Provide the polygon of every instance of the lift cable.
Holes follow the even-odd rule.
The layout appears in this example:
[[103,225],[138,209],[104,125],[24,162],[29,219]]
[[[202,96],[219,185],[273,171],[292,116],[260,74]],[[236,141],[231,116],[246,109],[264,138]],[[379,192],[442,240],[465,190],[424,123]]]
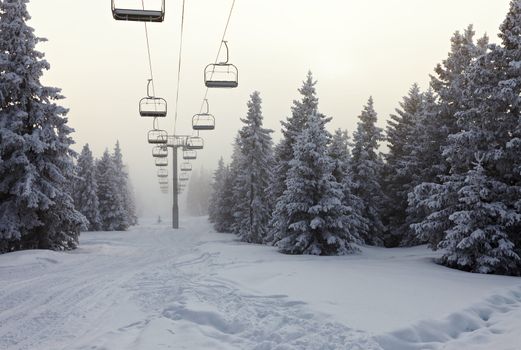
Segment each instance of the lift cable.
[[178,74],[177,79],[176,100],[175,105],[174,124],[173,133],[175,136],[176,132],[178,113],[179,100],[180,84],[181,75],[182,57],[183,38],[184,26],[185,1],[186,0],[183,0],[182,5],[181,23],[180,36],[179,54],[178,61]]
[[[221,52],[222,48],[226,35],[230,21],[234,7],[235,3],[235,0],[233,0],[230,9],[227,20],[221,40],[219,48],[214,63],[217,64],[218,62],[219,56]],[[201,106],[199,112],[201,114],[205,105],[205,101],[207,98],[209,88],[206,88],[205,94],[201,103]]]

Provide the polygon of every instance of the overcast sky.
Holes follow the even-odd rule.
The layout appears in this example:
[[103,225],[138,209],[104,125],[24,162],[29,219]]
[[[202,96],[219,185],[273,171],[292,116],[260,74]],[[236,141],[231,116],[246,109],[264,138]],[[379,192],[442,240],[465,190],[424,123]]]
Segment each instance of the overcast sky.
[[[237,0],[227,36],[230,48],[230,59],[240,70],[239,88],[231,90],[211,90],[209,94],[210,112],[216,116],[216,130],[204,133],[206,148],[194,163],[194,168],[214,169],[219,156],[230,157],[233,136],[241,125],[239,118],[244,117],[249,94],[256,89],[261,92],[265,125],[275,130],[275,141],[280,137],[280,121],[289,115],[292,100],[299,97],[297,91],[308,70],[312,71],[316,80],[321,112],[333,117],[329,129],[346,128],[351,132],[356,127],[357,116],[370,95],[374,97],[381,127],[413,83],[417,81],[424,90],[435,65],[446,57],[450,47],[450,38],[455,30],[462,30],[469,24],[474,24],[478,37],[486,33],[496,42],[498,29],[508,10],[509,0]],[[112,148],[116,140],[120,141],[139,203],[145,215],[169,215],[171,197],[160,194],[150,146],[146,141],[146,133],[152,126],[152,120],[138,117],[138,100],[145,95],[148,70],[144,27],[143,23],[114,21],[111,15],[109,0],[33,0],[28,7],[33,20],[28,23],[36,29],[36,34],[50,40],[40,46],[52,68],[44,77],[44,83],[62,88],[66,99],[64,105],[70,108],[69,121],[75,131],[76,148],[79,152],[84,143],[89,143],[95,155],[100,156],[106,147]],[[186,0],[183,60],[177,133],[191,134],[191,116],[198,112],[205,90],[202,73],[204,66],[214,60],[232,0]],[[166,20],[162,23],[148,24],[157,96],[168,99],[170,115],[159,125],[172,132],[177,76],[181,0],[166,0]],[[140,0],[119,0],[123,7],[140,5]],[[145,0],[145,4],[153,8],[160,0]]]

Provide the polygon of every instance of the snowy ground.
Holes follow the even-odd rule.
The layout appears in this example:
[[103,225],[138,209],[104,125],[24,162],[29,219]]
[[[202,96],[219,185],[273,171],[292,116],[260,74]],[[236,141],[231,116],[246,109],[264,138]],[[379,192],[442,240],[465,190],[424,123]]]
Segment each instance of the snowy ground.
[[432,263],[433,253],[424,248],[400,249],[364,248],[362,254],[346,257],[284,256],[269,247],[240,244],[230,235],[213,233],[204,218],[182,221],[183,228],[175,233],[166,225],[144,224],[127,232],[82,234],[80,250],[68,253],[41,251],[18,252],[0,256],[0,349],[152,350],[165,349],[244,349],[267,350],[314,349],[389,349],[393,350],[424,349],[521,349],[521,278],[479,275],[450,270]]

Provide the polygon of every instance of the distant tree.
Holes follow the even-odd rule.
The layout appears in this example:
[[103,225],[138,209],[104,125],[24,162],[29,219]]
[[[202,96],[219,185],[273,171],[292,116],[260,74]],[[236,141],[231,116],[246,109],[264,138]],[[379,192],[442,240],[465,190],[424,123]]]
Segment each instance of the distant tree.
[[98,188],[96,177],[96,170],[92,153],[88,144],[85,144],[79,157],[77,163],[77,175],[74,184],[74,200],[76,208],[84,215],[88,222],[87,230],[92,231],[98,231],[101,227],[101,220],[99,211]]
[[76,248],[81,227],[85,224],[85,218],[74,207],[69,185],[74,175],[73,158],[77,155],[71,148],[73,141],[70,135],[73,131],[67,124],[67,110],[54,102],[64,98],[60,94],[60,89],[43,86],[40,81],[44,71],[50,67],[43,54],[35,49],[36,44],[45,40],[34,35],[34,30],[25,23],[31,18],[26,7],[28,0],[5,0],[0,3],[0,252],[34,248],[59,250]]
[[383,237],[384,226],[381,219],[382,203],[384,200],[384,195],[381,186],[381,175],[383,162],[378,152],[379,142],[383,140],[383,136],[382,129],[376,126],[377,118],[372,97],[370,97],[359,118],[360,120],[354,133],[353,138],[354,144],[352,152],[352,159],[353,179],[355,187],[353,193],[362,200],[362,208],[361,213],[368,223],[368,227],[361,237],[367,244],[379,245],[383,244]]
[[267,190],[269,183],[272,179],[273,156],[271,135],[272,131],[263,127],[263,118],[261,110],[261,100],[259,92],[255,91],[249,97],[247,117],[240,120],[245,124],[239,132],[239,145],[241,154],[239,167],[237,169],[237,177],[235,182],[236,202],[234,233],[243,241],[253,243],[263,243],[267,236],[267,229],[271,213],[270,200]]
[[330,120],[322,118],[314,112],[308,119],[294,146],[294,159],[290,161],[290,168],[286,182],[287,188],[277,204],[274,217],[278,230],[276,236],[277,245],[281,252],[291,254],[333,255],[350,253],[356,250],[354,243],[359,242],[355,232],[350,232],[346,226],[346,214],[348,210],[342,203],[343,196],[342,187],[336,180],[332,174],[335,164],[334,160],[329,156],[327,147],[331,136],[325,129],[325,123]]
[[123,201],[125,216],[121,219],[127,222],[121,224],[128,227],[137,223],[137,217],[135,211],[135,207],[134,198],[129,185],[128,173],[125,166],[123,162],[123,157],[119,141],[117,141],[115,145],[113,155],[112,155],[114,164],[116,169],[116,189],[121,197]]
[[127,229],[129,225],[124,199],[119,187],[118,171],[115,164],[114,159],[106,149],[102,157],[97,163],[96,169],[97,175],[99,207],[103,231],[123,231]]

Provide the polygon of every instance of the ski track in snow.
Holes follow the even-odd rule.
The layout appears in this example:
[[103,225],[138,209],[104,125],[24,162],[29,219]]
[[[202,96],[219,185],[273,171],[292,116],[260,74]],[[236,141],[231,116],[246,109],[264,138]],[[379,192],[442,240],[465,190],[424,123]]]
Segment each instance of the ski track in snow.
[[[309,349],[380,349],[379,345],[368,334],[328,320],[327,316],[311,312],[303,302],[290,300],[286,295],[256,295],[244,293],[231,282],[217,276],[216,270],[225,267],[215,262],[218,253],[209,253],[201,250],[197,241],[197,228],[188,227],[176,234],[165,226],[149,225],[123,234],[99,233],[84,234],[81,249],[71,253],[63,253],[36,251],[11,254],[11,258],[24,260],[19,266],[0,265],[0,349],[18,350],[33,349],[115,350],[162,349],[235,349],[274,350]],[[153,239],[144,239],[142,235],[154,235]]]

